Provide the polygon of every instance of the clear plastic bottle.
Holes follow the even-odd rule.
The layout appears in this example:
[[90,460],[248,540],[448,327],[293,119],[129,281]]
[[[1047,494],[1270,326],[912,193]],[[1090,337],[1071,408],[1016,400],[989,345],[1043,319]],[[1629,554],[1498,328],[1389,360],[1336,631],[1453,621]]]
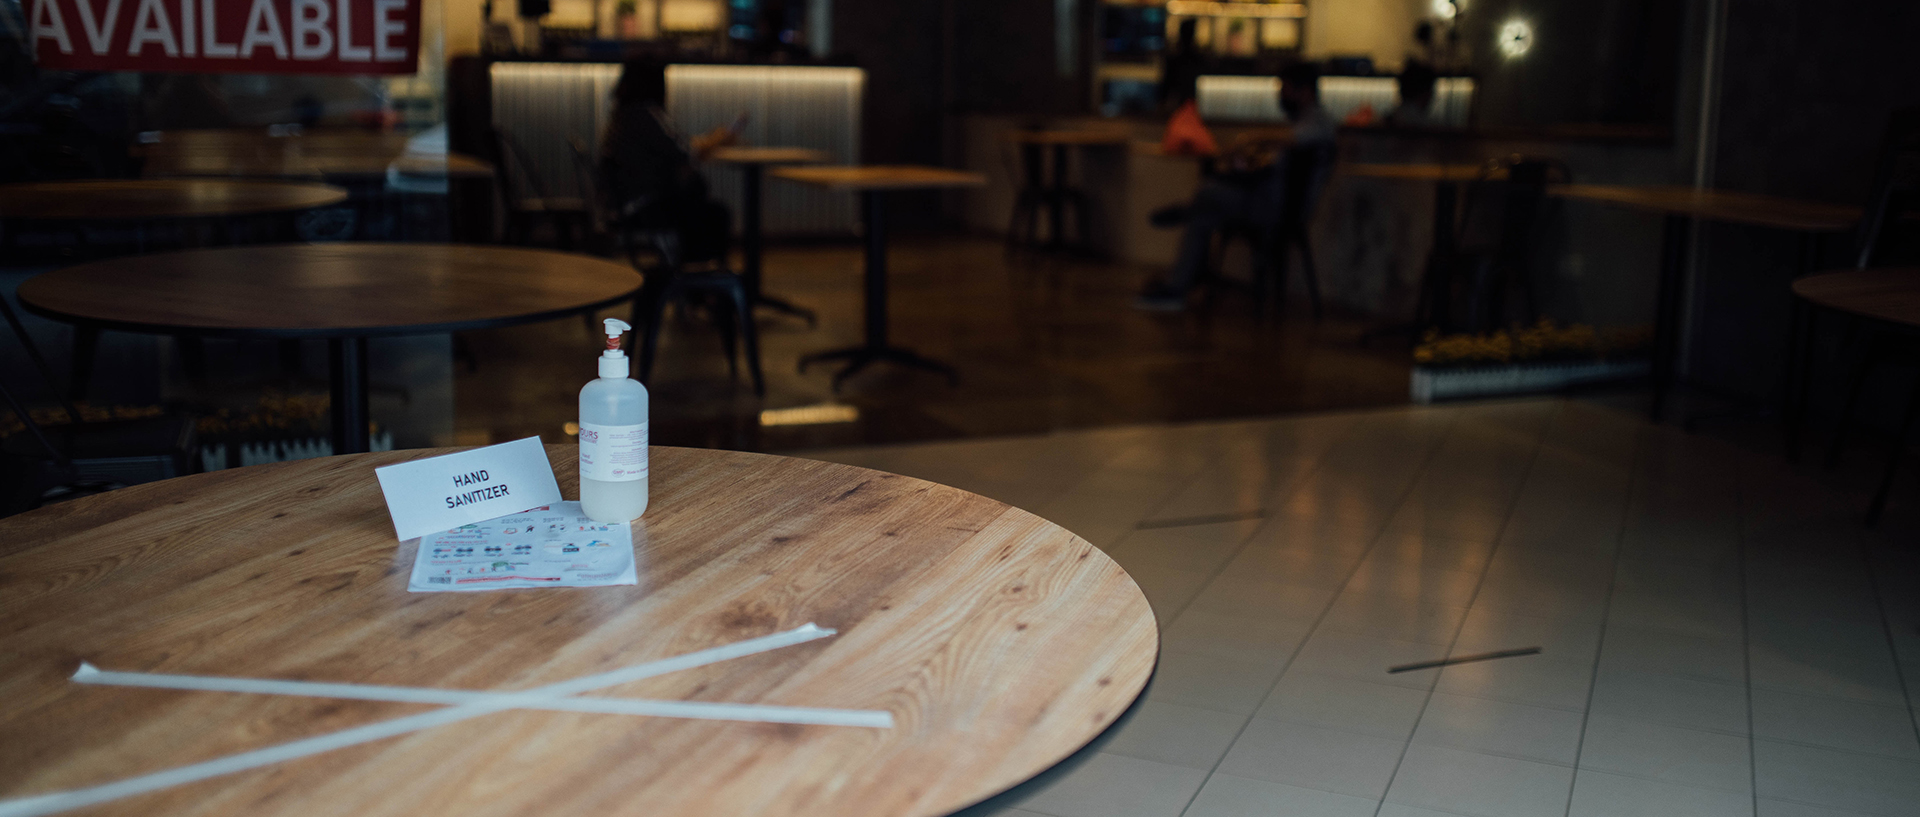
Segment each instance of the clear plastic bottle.
[[583,513],[599,522],[626,522],[642,516],[648,504],[648,392],[641,383],[629,378],[629,363],[620,346],[620,337],[632,327],[617,319],[606,319],[606,350],[598,360],[599,377],[583,386],[579,400],[579,439],[580,497]]

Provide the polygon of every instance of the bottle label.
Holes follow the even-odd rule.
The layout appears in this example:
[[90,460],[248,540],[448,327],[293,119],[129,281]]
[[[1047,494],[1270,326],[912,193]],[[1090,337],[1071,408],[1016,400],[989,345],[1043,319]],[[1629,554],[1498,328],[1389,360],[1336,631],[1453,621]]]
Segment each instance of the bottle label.
[[648,424],[608,425],[581,423],[579,427],[579,470],[581,478],[612,482],[638,481],[648,475]]

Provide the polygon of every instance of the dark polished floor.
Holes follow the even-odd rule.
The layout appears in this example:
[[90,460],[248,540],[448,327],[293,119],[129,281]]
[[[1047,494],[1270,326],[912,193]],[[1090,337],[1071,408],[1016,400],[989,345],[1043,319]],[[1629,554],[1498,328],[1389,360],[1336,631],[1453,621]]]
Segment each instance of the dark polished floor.
[[[803,354],[857,343],[862,333],[859,247],[851,243],[770,248],[766,259],[767,290],[818,312],[819,326],[766,310],[759,319],[768,392],[764,400],[754,397],[744,372],[730,379],[717,331],[700,316],[668,320],[652,385],[653,440],[659,444],[775,451],[842,445],[1021,434],[1110,425],[1254,416],[1405,403],[1408,395],[1407,351],[1395,342],[1359,343],[1370,320],[1333,314],[1315,323],[1297,295],[1282,315],[1259,318],[1245,295],[1226,293],[1210,306],[1172,315],[1133,310],[1130,298],[1152,270],[1091,261],[1007,252],[996,239],[967,236],[906,236],[895,241],[891,258],[892,337],[897,343],[956,366],[962,379],[955,387],[938,375],[881,364],[854,376],[837,397],[830,386],[837,364],[796,371]],[[566,442],[565,424],[575,419],[577,390],[591,377],[599,342],[582,319],[461,335],[476,366],[456,366],[456,441],[467,445],[539,435],[549,442]],[[760,411],[831,402],[858,408],[855,422],[799,426],[762,426]]]

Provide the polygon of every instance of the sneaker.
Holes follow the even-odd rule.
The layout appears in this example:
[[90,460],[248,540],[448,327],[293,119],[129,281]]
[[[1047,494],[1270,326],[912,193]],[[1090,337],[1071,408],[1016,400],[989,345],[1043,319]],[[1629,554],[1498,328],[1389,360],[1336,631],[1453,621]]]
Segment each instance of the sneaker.
[[1157,282],[1144,289],[1133,301],[1133,306],[1137,309],[1149,311],[1174,312],[1183,310],[1186,305],[1186,297],[1184,293],[1177,292]]

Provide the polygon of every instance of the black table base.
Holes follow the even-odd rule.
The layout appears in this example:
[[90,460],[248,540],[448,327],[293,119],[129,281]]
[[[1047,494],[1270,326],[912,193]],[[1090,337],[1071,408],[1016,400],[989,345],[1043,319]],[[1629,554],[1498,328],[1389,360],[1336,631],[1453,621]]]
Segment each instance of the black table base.
[[367,340],[363,338],[329,339],[330,373],[330,406],[334,454],[364,453],[370,451],[370,441],[367,366]]
[[803,373],[812,363],[831,360],[847,360],[849,364],[834,375],[833,386],[836,393],[847,378],[876,362],[888,362],[945,374],[950,382],[957,385],[958,373],[954,368],[892,344],[888,341],[886,243],[884,212],[884,191],[867,189],[861,193],[866,232],[865,287],[865,321],[866,339],[863,345],[809,354],[801,358],[798,369]]
[[742,271],[749,307],[763,307],[804,319],[810,328],[817,326],[817,317],[813,311],[776,297],[764,294],[762,290],[762,259],[763,251],[762,218],[762,195],[763,165],[759,163],[746,163],[741,166],[743,189]]

